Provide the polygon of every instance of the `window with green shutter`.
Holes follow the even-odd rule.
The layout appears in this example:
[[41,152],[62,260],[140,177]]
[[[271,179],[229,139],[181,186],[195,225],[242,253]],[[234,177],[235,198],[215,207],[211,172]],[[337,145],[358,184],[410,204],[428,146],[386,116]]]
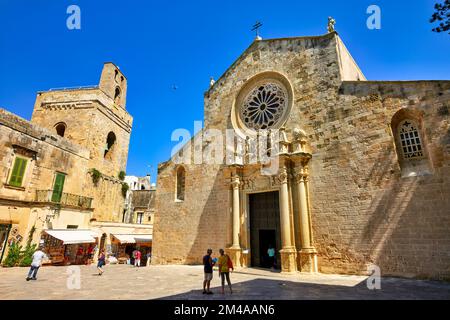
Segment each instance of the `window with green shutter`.
[[23,158],[17,157],[15,159],[13,168],[11,176],[10,175],[9,185],[17,187],[22,187],[23,180],[27,163],[28,160]]
[[52,198],[52,202],[60,203],[61,199],[64,186],[65,178],[65,174],[60,173],[56,173],[56,175],[53,190]]

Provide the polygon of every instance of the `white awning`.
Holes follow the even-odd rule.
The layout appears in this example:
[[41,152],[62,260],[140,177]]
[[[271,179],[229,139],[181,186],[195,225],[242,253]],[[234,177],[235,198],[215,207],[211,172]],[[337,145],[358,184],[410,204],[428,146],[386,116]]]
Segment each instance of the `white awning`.
[[132,243],[136,243],[135,239],[134,239],[133,235],[127,234],[113,234],[114,237],[119,240],[119,242],[123,244]]
[[135,235],[136,242],[151,242],[152,240],[152,235]]
[[123,244],[132,243],[152,242],[152,235],[148,234],[113,234],[113,236]]
[[91,243],[95,243],[96,241],[95,237],[95,233],[89,230],[72,230],[67,229],[63,230],[45,230],[45,232],[51,236],[60,240],[65,244],[70,244]]

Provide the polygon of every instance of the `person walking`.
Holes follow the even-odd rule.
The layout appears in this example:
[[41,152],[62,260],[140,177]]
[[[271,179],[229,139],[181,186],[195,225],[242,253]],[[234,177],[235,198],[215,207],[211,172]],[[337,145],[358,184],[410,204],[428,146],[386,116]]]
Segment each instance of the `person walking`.
[[105,251],[106,250],[102,249],[99,255],[98,259],[97,268],[99,271],[99,273],[100,277],[103,273],[104,272],[102,268],[106,263],[106,256]]
[[39,269],[42,264],[42,261],[44,258],[47,259],[47,257],[42,247],[39,247],[34,253],[32,257],[32,261],[28,275],[26,279],[27,281],[32,280],[37,280],[37,273]]
[[233,293],[230,278],[230,269],[234,271],[234,269],[231,258],[226,254],[225,254],[223,249],[219,249],[220,256],[218,260],[219,274],[221,278],[222,290],[221,294],[224,294],[225,278],[227,281],[227,283],[229,287],[231,295]]
[[135,267],[139,267],[138,268],[140,267],[141,258],[141,254],[140,250],[136,250],[135,253],[135,264],[134,262]]
[[211,256],[212,252],[212,249],[207,249],[207,254],[203,257],[204,273],[203,290],[203,294],[212,294],[214,293],[210,291],[210,284],[213,277],[213,268],[214,264],[213,260]]

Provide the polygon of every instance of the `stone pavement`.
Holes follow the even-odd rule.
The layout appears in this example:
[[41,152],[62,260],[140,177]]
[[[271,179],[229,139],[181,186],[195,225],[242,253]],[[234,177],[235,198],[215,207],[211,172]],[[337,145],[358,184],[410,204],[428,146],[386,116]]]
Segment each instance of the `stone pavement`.
[[122,299],[223,299],[229,300],[276,299],[388,299],[450,299],[450,283],[392,278],[381,278],[381,290],[369,290],[366,285],[366,276],[329,275],[321,274],[304,274],[286,275],[259,269],[246,269],[232,273],[231,278],[234,285],[234,293],[220,294],[218,272],[214,273],[212,284],[215,295],[202,295],[203,270],[201,266],[151,266],[137,269],[128,265],[107,265],[102,276],[97,275],[96,268],[92,266],[80,266],[81,276],[81,289],[67,289],[68,267],[44,267],[39,270],[37,281],[25,281],[28,268],[0,268],[0,299]]

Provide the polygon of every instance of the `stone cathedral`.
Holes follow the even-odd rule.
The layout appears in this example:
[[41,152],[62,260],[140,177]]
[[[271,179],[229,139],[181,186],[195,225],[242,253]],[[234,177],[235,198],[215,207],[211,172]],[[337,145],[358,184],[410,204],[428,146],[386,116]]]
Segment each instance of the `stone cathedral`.
[[[198,264],[209,247],[217,254],[218,248],[224,248],[238,267],[267,267],[266,255],[269,245],[277,251],[277,266],[284,272],[312,272],[358,274],[367,273],[369,265],[376,264],[384,275],[446,279],[450,277],[450,81],[368,81],[335,31],[321,36],[287,38],[263,40],[258,37],[204,94],[204,129],[197,136],[208,129],[227,130],[232,129],[245,141],[258,129],[282,130],[284,138],[279,141],[278,156],[278,169],[274,175],[262,174],[262,164],[248,162],[246,151],[242,161],[231,164],[210,164],[180,163],[171,159],[159,165],[155,214],[153,260],[160,264]],[[194,149],[184,147],[179,152],[192,156]],[[199,148],[207,148],[208,141],[204,140]]]

